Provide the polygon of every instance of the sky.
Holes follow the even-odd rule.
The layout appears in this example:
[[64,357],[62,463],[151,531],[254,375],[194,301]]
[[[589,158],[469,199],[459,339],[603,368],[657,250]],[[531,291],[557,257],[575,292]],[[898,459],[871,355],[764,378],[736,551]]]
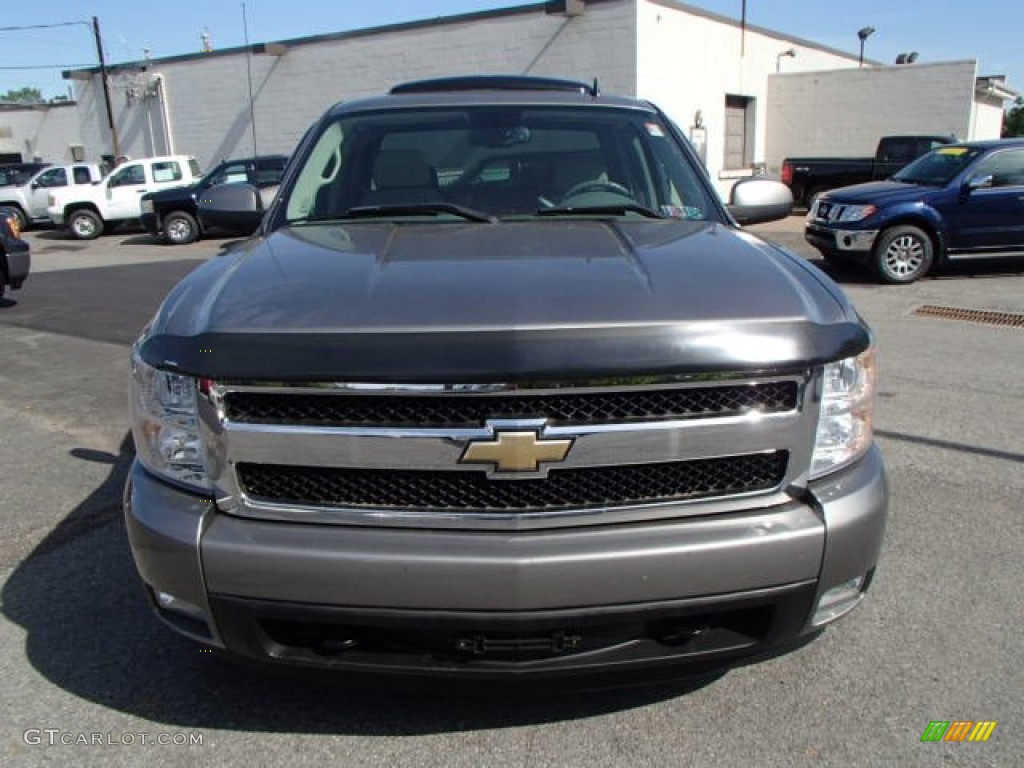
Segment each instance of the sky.
[[[208,32],[213,49],[243,46],[247,25],[250,44],[526,4],[512,0],[250,0],[49,0],[34,3],[17,2],[17,13],[0,13],[0,94],[26,86],[40,88],[45,99],[68,94],[69,83],[61,78],[61,70],[98,65],[90,18],[98,17],[107,64],[142,60],[147,49],[153,58],[199,52],[203,33]],[[746,0],[748,23],[857,54],[859,44],[856,30],[872,25],[877,31],[866,41],[865,58],[891,64],[900,52],[918,51],[920,62],[979,59],[981,75],[1006,75],[1008,86],[1024,93],[1024,0],[866,0],[839,3],[832,0]],[[687,4],[739,19],[744,0],[691,0]],[[63,24],[33,30],[9,28]]]

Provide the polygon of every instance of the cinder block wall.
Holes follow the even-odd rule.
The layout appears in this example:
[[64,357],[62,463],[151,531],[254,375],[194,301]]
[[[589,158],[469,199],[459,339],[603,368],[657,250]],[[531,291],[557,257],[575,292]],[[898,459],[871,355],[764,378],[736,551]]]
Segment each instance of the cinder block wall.
[[[257,149],[260,153],[290,153],[310,123],[333,103],[382,93],[398,82],[451,75],[478,74],[526,74],[591,80],[597,76],[604,91],[633,95],[636,91],[636,21],[634,0],[588,2],[584,16],[547,15],[540,5],[505,12],[473,14],[455,21],[400,26],[326,40],[291,44],[283,56],[255,55],[251,58]],[[162,74],[174,151],[195,155],[205,169],[222,158],[253,154],[246,55],[241,52],[217,52],[176,61],[154,62],[149,74]],[[134,77],[114,75],[112,100],[124,155],[141,156],[163,152],[159,110],[154,110],[152,98],[129,101],[126,94]],[[98,76],[82,86],[79,98],[86,110],[84,127],[90,147],[109,147],[108,131],[96,97]]]
[[[753,99],[753,159],[755,163],[764,163],[768,128],[766,117],[769,99],[766,90],[767,79],[778,67],[786,71],[804,71],[857,66],[856,58],[781,34],[749,27],[743,34],[738,22],[662,0],[638,0],[638,83],[639,95],[660,105],[687,134],[694,123],[695,113],[700,111],[706,134],[708,170],[721,195],[726,198],[737,178],[750,175],[751,169],[725,170],[725,94]],[[778,54],[791,49],[797,54],[780,58]]]
[[16,152],[21,154],[25,162],[32,162],[37,156],[42,161],[51,163],[72,162],[70,145],[80,143],[80,116],[75,104],[67,103],[0,110],[0,152]]
[[770,170],[777,170],[785,156],[871,156],[881,136],[897,134],[953,134],[962,139],[973,138],[971,121],[976,75],[976,61],[966,61],[773,75],[768,78],[767,90],[768,112],[766,159]]

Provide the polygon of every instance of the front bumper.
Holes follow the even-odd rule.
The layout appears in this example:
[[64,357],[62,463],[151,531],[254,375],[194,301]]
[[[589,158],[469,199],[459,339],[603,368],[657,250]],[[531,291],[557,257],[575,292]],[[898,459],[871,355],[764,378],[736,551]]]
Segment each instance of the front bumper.
[[161,618],[185,634],[254,659],[341,670],[490,677],[572,674],[674,663],[703,664],[769,652],[815,630],[810,621],[822,593],[857,576],[871,581],[885,526],[887,497],[884,473],[876,448],[859,462],[812,486],[808,498],[779,507],[675,521],[528,532],[428,531],[247,521],[217,512],[212,502],[165,485],[135,464],[125,494],[126,522],[136,564]]
[[835,229],[810,222],[805,225],[805,240],[820,251],[838,254],[844,254],[853,256],[866,255],[870,253],[878,236],[880,229],[865,230]]
[[[7,283],[14,289],[20,288],[29,274],[31,266],[30,246],[22,240],[15,240],[5,244]],[[0,258],[4,258],[1,253]]]

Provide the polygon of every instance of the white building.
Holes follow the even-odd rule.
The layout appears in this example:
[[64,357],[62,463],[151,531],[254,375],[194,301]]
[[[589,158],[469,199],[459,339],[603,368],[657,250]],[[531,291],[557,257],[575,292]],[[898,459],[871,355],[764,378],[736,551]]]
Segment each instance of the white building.
[[[895,82],[926,70],[920,65],[857,70],[858,56],[667,0],[560,0],[384,27],[258,44],[254,46],[109,66],[110,99],[120,154],[138,156],[179,152],[195,155],[205,167],[225,157],[291,151],[308,125],[332,103],[383,92],[398,82],[457,74],[524,74],[599,81],[602,91],[649,99],[660,105],[703,151],[709,171],[724,194],[737,177],[753,173],[756,166],[778,166],[783,138],[795,142],[800,154],[819,154],[825,108],[801,116],[792,111],[810,86],[790,79],[796,73],[819,78],[851,71],[858,79],[895,70]],[[83,143],[89,160],[115,153],[99,71],[91,69],[64,73],[75,85],[81,136],[59,147],[37,144],[34,152],[48,160],[64,159],[71,144]],[[972,117],[973,104],[958,100],[944,108],[966,112],[968,117],[945,120],[964,138],[999,135],[991,120]],[[852,101],[844,107],[826,109],[830,125],[859,121],[872,111]],[[913,88],[941,92],[945,84],[915,76]],[[880,118],[865,125],[874,143],[889,123]],[[893,87],[886,89],[885,114],[902,102]],[[863,148],[845,144],[840,131],[838,155]],[[921,125],[912,132],[936,132],[932,126]],[[787,135],[770,137],[774,125]]]

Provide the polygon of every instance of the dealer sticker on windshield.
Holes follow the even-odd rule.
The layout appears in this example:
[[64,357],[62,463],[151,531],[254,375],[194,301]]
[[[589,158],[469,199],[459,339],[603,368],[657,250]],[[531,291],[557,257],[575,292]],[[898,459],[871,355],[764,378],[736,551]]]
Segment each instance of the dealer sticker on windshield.
[[968,152],[968,148],[964,147],[947,147],[943,148],[936,149],[936,154],[959,156]]

